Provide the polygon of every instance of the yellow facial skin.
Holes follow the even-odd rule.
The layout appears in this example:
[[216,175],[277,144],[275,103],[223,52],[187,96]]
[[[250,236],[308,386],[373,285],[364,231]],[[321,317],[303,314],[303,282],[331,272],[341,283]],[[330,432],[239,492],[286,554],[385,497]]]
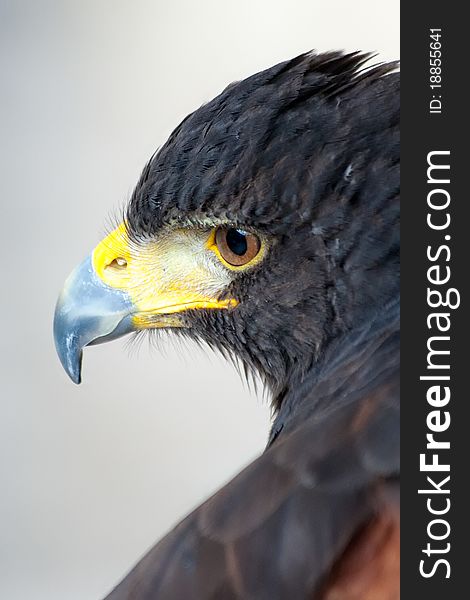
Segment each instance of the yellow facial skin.
[[139,329],[170,326],[182,326],[177,313],[190,309],[227,309],[238,305],[234,298],[219,300],[218,297],[231,281],[230,274],[220,261],[208,243],[213,233],[197,228],[164,230],[156,240],[137,243],[129,239],[124,222],[101,241],[94,250],[92,256],[92,264],[99,278],[107,285],[127,292],[136,308],[136,312],[132,318],[134,326]]

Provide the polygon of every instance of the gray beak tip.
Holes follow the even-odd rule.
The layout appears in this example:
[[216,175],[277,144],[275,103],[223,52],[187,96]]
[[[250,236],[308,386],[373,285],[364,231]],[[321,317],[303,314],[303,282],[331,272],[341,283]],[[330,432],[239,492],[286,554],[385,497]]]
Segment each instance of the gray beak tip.
[[81,379],[82,361],[83,352],[80,350],[77,354],[75,360],[71,361],[70,360],[67,364],[63,364],[65,370],[69,376],[72,381],[77,385],[81,383]]
[[54,320],[54,338],[56,350],[60,361],[67,374],[74,383],[81,384],[81,377],[82,357],[83,353],[78,338],[73,332],[68,334],[64,332],[63,322],[58,318],[56,312],[56,317]]

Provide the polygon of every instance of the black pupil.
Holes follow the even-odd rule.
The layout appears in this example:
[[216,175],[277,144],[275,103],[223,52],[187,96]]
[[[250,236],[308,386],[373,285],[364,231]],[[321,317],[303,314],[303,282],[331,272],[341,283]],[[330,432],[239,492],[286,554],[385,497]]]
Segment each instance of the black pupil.
[[243,256],[247,251],[247,243],[246,234],[242,231],[235,229],[228,229],[226,235],[226,242],[228,247],[232,252],[238,256]]

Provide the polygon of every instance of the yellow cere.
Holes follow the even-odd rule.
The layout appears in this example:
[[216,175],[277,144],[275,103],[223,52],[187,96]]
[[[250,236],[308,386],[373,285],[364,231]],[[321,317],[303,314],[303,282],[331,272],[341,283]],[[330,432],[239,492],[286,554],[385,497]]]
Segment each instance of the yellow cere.
[[[128,287],[130,270],[122,267],[128,267],[131,261],[131,255],[128,237],[124,223],[122,223],[113,231],[102,240],[94,249],[92,257],[92,264],[98,276],[109,286],[124,289]],[[126,264],[120,264],[122,260]]]
[[99,243],[93,251],[92,264],[99,278],[107,285],[127,292],[135,307],[134,324],[137,328],[146,328],[166,326],[178,326],[178,318],[163,317],[190,309],[226,309],[237,305],[237,301],[232,298],[217,300],[219,295],[232,280],[221,264],[217,264],[207,247],[207,231],[196,229],[169,229],[162,232],[156,240],[137,243],[129,239],[124,222]]

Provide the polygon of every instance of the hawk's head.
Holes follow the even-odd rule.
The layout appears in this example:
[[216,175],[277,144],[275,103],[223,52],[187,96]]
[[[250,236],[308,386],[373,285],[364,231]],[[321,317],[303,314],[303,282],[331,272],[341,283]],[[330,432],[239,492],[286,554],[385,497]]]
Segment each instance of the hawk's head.
[[82,347],[111,339],[137,329],[170,328],[237,355],[248,368],[258,370],[276,396],[288,378],[306,372],[329,340],[363,320],[367,320],[398,292],[398,192],[399,182],[398,101],[398,77],[390,73],[395,64],[364,68],[368,55],[332,53],[320,55],[308,53],[227,87],[219,96],[187,117],[146,165],[119,227],[104,239],[68,279],[57,304],[54,327],[56,346],[63,366],[74,381],[80,382]]

